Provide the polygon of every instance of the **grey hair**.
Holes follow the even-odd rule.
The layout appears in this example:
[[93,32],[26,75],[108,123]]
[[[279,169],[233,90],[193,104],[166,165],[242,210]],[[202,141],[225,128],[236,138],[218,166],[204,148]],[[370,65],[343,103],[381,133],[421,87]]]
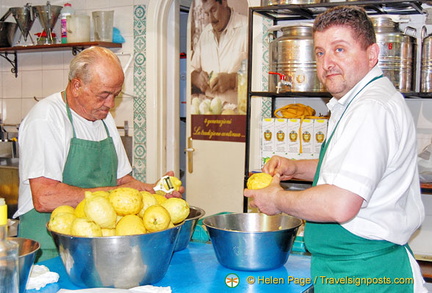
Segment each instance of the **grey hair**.
[[93,46],[84,50],[75,57],[71,61],[69,68],[68,80],[70,81],[75,78],[80,78],[85,84],[91,81],[92,76],[91,65],[97,63],[101,58],[110,59],[114,62],[117,62],[121,68],[121,64],[119,58],[110,50],[106,48],[102,47],[97,47]]

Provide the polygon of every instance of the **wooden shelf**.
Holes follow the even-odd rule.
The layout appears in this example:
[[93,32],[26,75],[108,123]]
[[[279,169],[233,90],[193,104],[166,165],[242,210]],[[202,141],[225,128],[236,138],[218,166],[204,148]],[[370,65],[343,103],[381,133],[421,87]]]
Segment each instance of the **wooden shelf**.
[[75,55],[86,48],[93,46],[99,46],[109,48],[122,48],[122,43],[102,42],[96,42],[81,42],[77,43],[57,44],[36,45],[5,47],[0,48],[0,56],[7,60],[12,66],[11,72],[15,74],[16,78],[18,75],[18,61],[17,52],[24,53],[28,52],[55,51],[60,51],[71,50],[73,55]]

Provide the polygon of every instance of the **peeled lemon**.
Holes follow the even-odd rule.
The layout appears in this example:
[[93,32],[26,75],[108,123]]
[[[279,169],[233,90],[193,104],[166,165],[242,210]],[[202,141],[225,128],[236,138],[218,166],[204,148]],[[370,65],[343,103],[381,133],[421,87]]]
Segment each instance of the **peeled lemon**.
[[102,228],[115,228],[116,221],[117,215],[113,207],[107,197],[101,196],[96,196],[94,197],[87,197],[86,202],[84,208],[85,214],[87,218],[93,221]]
[[109,200],[114,208],[116,213],[123,216],[128,215],[135,215],[139,213],[143,206],[142,197],[141,193],[137,190],[132,188],[125,187],[121,187],[111,191],[109,196]]
[[72,224],[76,218],[74,214],[75,213],[63,212],[58,212],[52,216],[51,217],[48,226],[52,231],[64,234],[70,234],[71,232],[71,228]]
[[154,205],[158,203],[154,195],[149,192],[145,191],[141,191],[140,194],[141,192],[143,202],[143,206],[139,213],[137,214],[142,218],[143,216],[145,211],[149,206]]
[[185,220],[189,214],[190,212],[189,204],[183,199],[179,198],[173,198],[175,197],[167,199],[164,203],[163,201],[162,205],[169,213],[173,224],[177,224]]
[[70,234],[74,236],[85,237],[100,237],[102,236],[102,232],[100,226],[99,226],[94,222],[88,219],[84,218],[76,218],[73,222],[71,228]]
[[56,214],[66,212],[66,213],[70,213],[74,214],[75,210],[73,207],[66,205],[62,205],[60,206],[59,206],[52,211],[50,218],[53,218]]
[[115,232],[117,236],[134,235],[140,234],[144,234],[147,232],[146,231],[143,220],[138,216],[134,215],[126,215],[119,221],[116,227]]
[[156,184],[154,188],[153,188],[156,193],[156,194],[165,195],[166,193],[170,193],[173,191],[179,191],[180,187],[182,186],[182,182],[177,177],[173,176],[163,176]]
[[168,228],[170,224],[171,220],[169,212],[162,206],[160,205],[153,205],[149,207],[148,207],[144,213],[143,218],[143,222],[145,227],[148,232],[155,232],[164,230]]
[[247,188],[250,189],[261,189],[267,187],[272,181],[272,177],[270,174],[264,173],[255,173],[249,177],[247,183]]
[[157,204],[161,204],[167,200],[167,199],[164,195],[158,194],[153,194],[153,197],[156,199],[157,203]]

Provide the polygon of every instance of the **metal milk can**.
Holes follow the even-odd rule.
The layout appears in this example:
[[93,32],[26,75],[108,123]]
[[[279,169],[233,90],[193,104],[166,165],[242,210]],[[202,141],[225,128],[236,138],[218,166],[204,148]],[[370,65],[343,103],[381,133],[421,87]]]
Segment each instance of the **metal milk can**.
[[[420,91],[423,92],[428,93],[432,92],[432,33],[423,38],[422,44],[421,63],[420,86]],[[424,29],[424,35],[426,32]]]
[[[375,29],[377,42],[380,48],[380,51],[378,64],[385,76],[390,79],[398,90],[402,92],[409,92],[413,90],[414,83],[413,79],[415,71],[413,67],[415,63],[414,60],[416,43],[415,42],[415,38],[407,34],[407,30],[404,32],[400,31],[398,23],[393,21],[390,17],[382,16],[377,17],[373,17],[372,21]],[[406,27],[412,30],[416,30],[410,27]]]
[[269,92],[320,92],[324,91],[324,87],[317,78],[315,57],[312,33],[312,25],[294,25],[281,28],[282,35],[270,42],[269,53],[269,66],[271,74],[269,74]]

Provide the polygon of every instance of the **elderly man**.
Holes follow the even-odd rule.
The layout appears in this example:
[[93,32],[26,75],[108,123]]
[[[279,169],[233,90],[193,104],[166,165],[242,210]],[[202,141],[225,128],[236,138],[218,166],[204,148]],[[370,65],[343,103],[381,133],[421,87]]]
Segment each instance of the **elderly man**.
[[[110,111],[115,105],[114,98],[120,94],[124,80],[123,70],[117,56],[110,50],[100,47],[92,47],[83,51],[71,61],[68,84],[65,90],[54,94],[37,103],[31,110],[20,125],[19,135],[20,143],[20,164],[19,168],[20,178],[19,207],[15,217],[20,217],[19,236],[33,239],[40,242],[42,250],[40,261],[57,255],[55,244],[45,228],[50,216],[50,212],[60,205],[69,205],[75,207],[84,197],[85,191],[109,190],[116,186],[129,187],[152,192],[154,185],[141,182],[130,176],[132,169]],[[174,196],[182,196],[177,192]]]

